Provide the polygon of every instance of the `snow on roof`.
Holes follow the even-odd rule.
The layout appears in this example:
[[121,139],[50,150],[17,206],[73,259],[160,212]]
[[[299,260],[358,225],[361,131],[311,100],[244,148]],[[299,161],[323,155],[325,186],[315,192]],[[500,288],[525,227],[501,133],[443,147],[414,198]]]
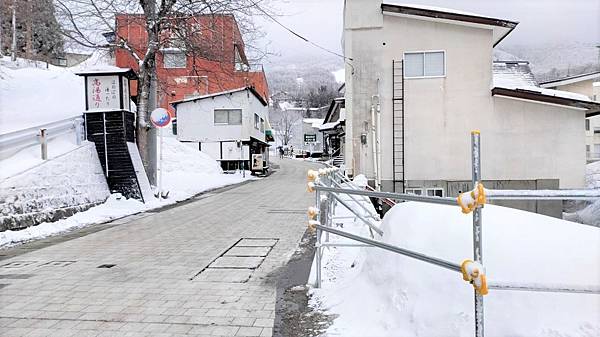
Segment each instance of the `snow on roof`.
[[540,87],[530,69],[528,62],[520,61],[515,62],[494,62],[492,67],[493,75],[493,88],[499,88],[532,92],[543,95],[568,99],[586,102],[592,102],[587,96],[580,94],[564,91],[548,89]]
[[341,123],[340,122],[339,120],[335,122],[331,122],[320,125],[319,128],[320,131],[329,130],[334,128]]
[[558,86],[571,84],[583,81],[592,80],[600,77],[600,71],[596,71],[594,72],[588,73],[570,76],[543,82],[540,85],[545,88]]
[[324,119],[312,118],[307,118],[302,120],[304,121],[302,122],[309,124],[311,124],[311,127],[315,128],[319,128],[323,123]]
[[492,66],[494,88],[495,87],[513,88],[523,86],[538,86],[533,74],[527,62],[494,62]]
[[177,104],[195,101],[218,96],[235,93],[241,91],[250,90],[259,101],[264,105],[268,105],[262,96],[252,87],[243,87],[220,92],[199,96],[184,99],[170,102],[171,106],[176,106]]

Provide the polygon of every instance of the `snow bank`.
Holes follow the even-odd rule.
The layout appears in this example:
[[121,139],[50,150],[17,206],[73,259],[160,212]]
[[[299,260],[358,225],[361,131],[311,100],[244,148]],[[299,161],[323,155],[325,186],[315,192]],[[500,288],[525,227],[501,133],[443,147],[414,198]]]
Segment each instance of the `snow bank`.
[[[52,221],[89,208],[106,200],[110,193],[93,143],[85,141],[81,147],[50,160],[22,173],[0,181],[0,230],[20,228],[35,225],[45,221]],[[0,162],[0,167],[4,168],[4,163],[10,163],[10,160]]]
[[[355,336],[473,336],[473,289],[458,273],[376,248],[340,248],[326,251],[323,288],[313,290],[313,305],[338,316],[328,331],[332,335]],[[512,282],[546,284],[600,285],[600,231],[595,228],[518,210],[490,205],[486,205],[483,211],[483,256],[489,282]],[[485,298],[486,336],[600,336],[600,295],[520,292],[491,290]],[[407,202],[396,206],[386,214],[382,226],[385,242],[458,263],[472,256],[472,217],[463,215],[457,207]],[[345,230],[354,231],[356,224],[344,225]]]
[[148,200],[145,204],[133,199],[128,200],[117,195],[111,195],[105,203],[74,215],[68,218],[53,222],[44,223],[19,231],[10,231],[0,232],[0,246],[11,245],[53,235],[77,228],[108,221],[125,216],[154,209],[178,202],[189,198],[204,191],[242,182],[246,180],[259,179],[252,176],[248,171],[244,177],[241,173],[233,174],[224,174],[216,161],[189,144],[179,142],[173,138],[164,138],[163,190],[170,192],[168,198],[160,201],[156,199]]
[[81,115],[84,109],[84,88],[83,79],[73,73],[70,69],[50,66],[46,68],[38,68],[35,64],[27,63],[21,60],[22,65],[17,66],[3,60],[0,64],[0,72],[2,76],[0,83],[0,134],[6,133]]

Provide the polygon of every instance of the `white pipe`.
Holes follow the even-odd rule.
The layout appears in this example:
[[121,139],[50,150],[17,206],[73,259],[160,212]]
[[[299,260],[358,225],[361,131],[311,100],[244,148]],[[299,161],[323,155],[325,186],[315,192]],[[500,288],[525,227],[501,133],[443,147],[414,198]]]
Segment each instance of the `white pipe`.
[[379,191],[379,171],[377,153],[377,132],[375,112],[375,107],[373,103],[374,98],[379,96],[373,95],[371,98],[371,123],[372,143],[372,147],[371,145],[372,150],[373,160],[375,179],[375,189]]

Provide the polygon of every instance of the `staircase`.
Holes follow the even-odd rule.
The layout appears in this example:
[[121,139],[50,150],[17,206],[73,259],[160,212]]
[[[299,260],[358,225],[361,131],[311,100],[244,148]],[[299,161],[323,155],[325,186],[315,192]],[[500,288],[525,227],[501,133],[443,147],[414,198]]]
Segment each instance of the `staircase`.
[[339,167],[344,164],[344,155],[338,155],[340,156],[333,157],[332,161],[332,165],[338,167]]
[[129,151],[127,142],[134,142],[133,131],[133,114],[125,111],[108,112],[86,113],[85,116],[87,140],[94,142],[111,194],[112,193],[120,193],[127,198],[133,198],[144,201],[141,189],[139,185],[135,169]]

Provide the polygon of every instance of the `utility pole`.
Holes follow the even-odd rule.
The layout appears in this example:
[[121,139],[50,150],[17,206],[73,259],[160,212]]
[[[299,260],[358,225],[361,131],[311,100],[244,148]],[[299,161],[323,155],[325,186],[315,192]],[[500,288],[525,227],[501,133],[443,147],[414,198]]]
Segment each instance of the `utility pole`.
[[14,63],[16,60],[16,50],[17,46],[16,31],[16,12],[17,0],[13,0],[12,13],[12,50],[11,59]]

